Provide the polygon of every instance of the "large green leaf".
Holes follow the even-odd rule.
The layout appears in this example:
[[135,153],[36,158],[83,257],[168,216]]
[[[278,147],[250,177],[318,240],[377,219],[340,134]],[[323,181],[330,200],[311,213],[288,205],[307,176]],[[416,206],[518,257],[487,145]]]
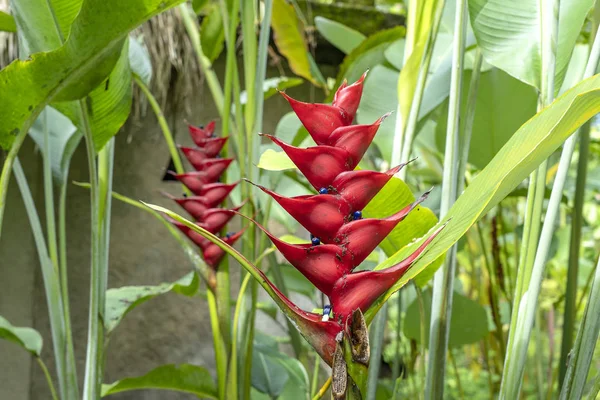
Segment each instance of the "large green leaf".
[[[430,265],[460,239],[473,224],[495,206],[529,175],[542,161],[546,159],[577,129],[585,122],[600,111],[600,74],[578,84],[532,118],[519,129],[486,167],[474,179],[436,228],[445,227],[439,235],[428,247],[421,257],[405,275],[384,295],[377,302],[367,313],[369,320],[390,295],[418,275],[432,276],[435,268]],[[393,265],[404,258],[423,242],[424,238],[406,247],[377,267],[378,270]]]
[[[483,52],[486,61],[519,79],[539,89],[541,85],[541,10],[542,2],[535,0],[472,0],[468,3],[471,23],[479,45]],[[556,61],[555,84],[555,92],[559,90],[566,73],[570,58],[581,29],[587,15],[595,2],[594,0],[561,0],[560,4]]]
[[14,18],[11,15],[6,13],[2,11],[0,11],[0,31],[12,32],[16,32],[17,28]]
[[44,150],[44,134],[47,129],[49,136],[51,169],[54,177],[60,184],[64,182],[69,162],[74,151],[81,139],[82,135],[75,125],[64,115],[52,107],[47,106],[36,120],[30,129],[29,134],[43,152]]
[[211,376],[209,371],[202,367],[189,364],[184,364],[176,365],[171,364],[158,367],[144,375],[137,377],[125,378],[110,384],[102,384],[102,397],[112,394],[128,391],[144,389],[156,389],[167,390],[190,393],[202,398],[218,399],[216,386]]
[[[495,68],[481,74],[477,97],[476,109],[469,154],[469,162],[481,170],[485,167],[519,127],[535,114],[537,105],[537,94],[534,88],[514,78],[501,70]],[[445,142],[447,119],[443,117],[438,122],[436,132],[436,146],[443,153]],[[471,71],[465,71],[463,82],[463,93],[467,92],[470,81]],[[464,95],[461,106],[463,115],[466,108],[467,99]],[[447,115],[447,101],[443,108],[442,115]]]
[[7,320],[0,315],[0,339],[8,340],[16,343],[34,355],[40,356],[42,347],[42,338],[38,331],[34,329],[25,327],[18,327],[14,326]]
[[[452,317],[450,323],[449,339],[448,346],[456,348],[468,344],[476,343],[485,337],[489,333],[488,324],[488,317],[485,308],[478,303],[459,293],[455,292],[453,297],[452,308]],[[406,337],[420,343],[421,339],[420,328],[420,323],[421,319],[418,299],[416,299],[407,307],[403,325],[403,332]],[[423,300],[425,312],[425,344],[428,345],[429,341],[429,329],[431,314],[431,301],[432,295],[431,290],[426,290],[423,294]]]
[[106,311],[104,321],[105,328],[107,332],[111,332],[130,311],[141,304],[155,297],[172,291],[181,294],[188,296],[192,296],[197,292],[199,283],[198,277],[195,272],[190,272],[180,279],[172,283],[163,283],[158,285],[136,286],[128,286],[110,289],[106,293]]
[[364,41],[366,37],[361,33],[341,23],[323,17],[317,16],[314,21],[316,28],[321,35],[328,41],[340,50],[346,54],[348,54]]
[[308,51],[308,47],[305,40],[303,27],[296,15],[293,5],[288,3],[284,0],[273,0],[271,25],[273,30],[274,40],[277,47],[287,60],[292,71],[297,75],[309,80],[318,86],[324,83],[320,73],[315,74],[316,71],[313,65],[314,61]]
[[276,151],[272,149],[266,149],[261,155],[257,167],[263,169],[273,171],[278,171],[292,169],[296,169],[295,165],[287,155],[284,151]]
[[178,3],[183,0],[136,0],[128,1],[86,0],[71,27],[70,33],[65,45],[48,52],[32,54],[31,59],[15,61],[0,72],[0,119],[3,123],[0,129],[0,147],[9,148],[17,136],[21,142],[23,136],[35,119],[47,104],[54,100],[77,99],[83,97],[105,80],[120,56],[123,42],[129,32],[144,21]]

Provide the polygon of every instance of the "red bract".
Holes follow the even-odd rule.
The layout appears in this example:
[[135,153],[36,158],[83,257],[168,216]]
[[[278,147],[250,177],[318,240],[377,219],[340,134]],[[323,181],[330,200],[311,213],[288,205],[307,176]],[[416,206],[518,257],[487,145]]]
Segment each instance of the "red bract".
[[[214,138],[215,124],[213,120],[205,127],[189,126],[190,135],[198,147],[179,147],[195,170],[179,174],[169,171],[172,175],[189,189],[195,195],[178,198],[165,193],[165,195],[176,202],[190,214],[196,221],[197,225],[215,235],[221,231],[243,204],[230,210],[218,207],[225,199],[238,183],[227,184],[216,182],[232,162],[232,158],[219,158],[218,154],[229,137]],[[207,265],[215,271],[225,253],[221,248],[187,226],[172,219],[166,218],[198,246]],[[220,239],[229,245],[233,245],[244,232],[240,231],[236,233],[229,233]]]
[[277,295],[276,301],[299,328],[302,333],[324,359],[331,364],[335,345],[335,337],[346,325],[353,312],[358,309],[364,312],[382,295],[398,281],[441,230],[436,231],[406,259],[396,265],[382,270],[353,272],[356,268],[406,216],[425,200],[429,192],[389,217],[381,219],[362,218],[362,210],[406,163],[384,172],[355,170],[387,114],[371,125],[351,125],[360,102],[365,74],[358,81],[348,86],[345,81],[335,94],[333,104],[310,104],[297,101],[284,94],[296,114],[317,144],[315,147],[303,148],[294,147],[270,135],[265,135],[284,151],[319,194],[285,197],[261,186],[257,186],[270,196],[311,233],[311,243],[292,244],[282,241],[254,222],[269,238],[284,257],[321,291],[328,296],[334,317],[330,321],[318,314],[303,312],[286,298],[265,278]]

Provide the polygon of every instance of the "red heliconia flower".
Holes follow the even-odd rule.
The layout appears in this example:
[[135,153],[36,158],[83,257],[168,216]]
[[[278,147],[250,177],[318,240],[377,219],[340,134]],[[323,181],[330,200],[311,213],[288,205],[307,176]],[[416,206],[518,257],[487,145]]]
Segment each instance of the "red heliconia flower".
[[[173,176],[188,188],[195,195],[178,198],[166,193],[162,193],[176,202],[194,218],[198,226],[216,235],[221,231],[243,204],[232,209],[226,209],[219,206],[239,182],[228,184],[217,182],[224,172],[232,162],[233,158],[221,158],[217,156],[229,137],[214,138],[215,122],[211,121],[206,127],[189,126],[190,135],[198,147],[180,147],[190,164],[194,167],[195,171],[180,173],[170,172]],[[166,218],[199,247],[205,263],[215,270],[225,253],[222,249],[189,227],[170,218]],[[243,231],[235,233],[229,233],[221,238],[226,244],[233,245],[239,238]],[[208,280],[209,286],[213,286],[214,282],[209,275]]]
[[282,241],[254,222],[270,239],[283,256],[323,293],[328,297],[334,317],[302,311],[278,291],[262,273],[265,282],[273,289],[275,300],[327,363],[331,364],[338,334],[345,329],[353,312],[359,309],[364,312],[383,294],[399,280],[443,228],[436,230],[408,257],[392,267],[375,271],[354,271],[397,225],[425,199],[429,192],[387,218],[363,218],[362,210],[406,163],[384,172],[378,172],[355,169],[368,148],[385,116],[371,125],[351,125],[360,101],[365,75],[350,86],[345,81],[335,94],[332,105],[303,103],[284,95],[318,146],[306,148],[293,147],[270,135],[265,135],[282,148],[319,194],[285,197],[261,186],[256,185],[278,203],[311,234],[311,243],[292,244]]
[[211,121],[205,127],[201,126],[198,127],[191,125],[188,126],[189,132],[192,140],[196,143],[205,139],[213,137],[215,129],[215,121]]

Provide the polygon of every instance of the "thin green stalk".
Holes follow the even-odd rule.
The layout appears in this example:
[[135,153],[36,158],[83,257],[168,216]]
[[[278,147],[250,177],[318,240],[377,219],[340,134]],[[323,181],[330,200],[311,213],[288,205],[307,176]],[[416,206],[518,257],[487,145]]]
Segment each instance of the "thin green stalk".
[[581,245],[581,238],[583,223],[583,210],[588,160],[589,156],[590,130],[590,124],[588,121],[580,130],[579,155],[577,167],[577,172],[574,202],[571,221],[571,228],[567,280],[565,296],[565,300],[560,359],[559,364],[559,385],[563,382],[566,372],[567,359],[573,343],[577,312],[576,308],[577,302],[577,285],[579,270],[579,261]]
[[459,393],[460,399],[464,400],[465,396],[463,388],[461,382],[457,364],[452,350],[449,350],[449,352],[448,356],[451,362],[452,368],[455,375],[456,382],[457,384],[457,388]]
[[332,381],[331,377],[329,377],[327,381],[324,384],[319,390],[315,396],[313,396],[312,400],[318,400],[322,398],[324,398],[323,397],[331,385]]
[[[391,164],[396,165],[402,161],[410,159],[419,113],[431,62],[433,51],[437,37],[442,18],[445,0],[439,0],[430,34],[428,38],[415,89],[408,117],[406,123],[402,122],[402,118],[399,106],[394,135]],[[399,174],[400,178],[404,180],[406,175],[406,170],[402,169]]]
[[[456,246],[452,246],[442,268],[436,272],[434,278],[432,299],[428,365],[425,390],[425,399],[436,399],[443,398],[445,369],[453,295],[453,289],[456,266]],[[456,5],[455,26],[455,35],[453,47],[453,57],[448,118],[448,125],[445,150],[440,217],[444,217],[456,199],[458,181],[457,176],[459,164],[459,146],[460,110],[467,21],[467,5],[466,0],[459,0]],[[410,155],[410,147],[406,155]]]
[[[257,92],[262,92],[262,86],[257,86],[256,78],[258,78],[257,71],[257,46],[255,22],[256,18],[256,5],[254,0],[250,1],[241,0],[241,21],[244,70],[244,82],[248,100],[245,106],[244,112],[245,130],[249,146],[254,136],[254,120],[256,116],[257,96]],[[260,75],[264,77],[264,73]]]
[[188,3],[182,3],[178,7],[184,25],[189,36],[196,54],[200,68],[203,72],[215,104],[220,115],[223,116],[224,108],[223,91],[210,61],[205,55],[202,49],[200,38],[200,31],[196,21],[194,12],[190,9]]
[[395,356],[392,368],[392,379],[398,379],[400,375],[401,356],[401,352],[402,326],[402,296],[404,292],[402,289],[397,293],[396,307],[397,313],[397,325],[395,335],[396,345],[395,352]]
[[379,374],[381,362],[381,358],[385,328],[387,321],[388,302],[386,302],[376,316],[372,326],[370,344],[370,361],[368,373],[366,400],[375,400],[379,377]]
[[427,371],[426,368],[426,335],[425,333],[427,328],[425,312],[425,304],[423,295],[421,290],[416,283],[413,282],[419,309],[420,338],[420,345],[419,352],[421,357],[418,377],[415,375],[415,384],[417,393],[420,393],[419,400],[423,395],[423,390],[425,383]]
[[[156,99],[148,87],[144,82],[137,74],[133,74],[133,80],[144,94],[146,97],[156,117],[162,132],[175,168],[176,172],[180,174],[185,172],[181,158],[167,121]],[[190,193],[186,187],[182,185],[188,194]]]
[[24,172],[18,158],[14,159],[13,170],[26,210],[34,238],[40,263],[48,308],[54,353],[61,399],[67,399],[67,393],[65,370],[66,361],[65,354],[66,342],[62,303],[61,299],[59,278],[56,271],[53,266],[48,253],[41,224],[29,186]]
[[582,398],[594,351],[597,345],[600,333],[600,257],[595,270],[594,280],[588,301],[571,356],[569,360],[569,366],[567,370],[560,395],[559,400],[578,400]]
[[[511,319],[511,333],[509,337],[508,349],[501,388],[501,398],[511,399],[518,397],[521,388],[528,345],[531,334],[538,299],[555,225],[560,208],[560,203],[565,182],[577,139],[578,132],[565,141],[548,206],[528,283],[526,295],[519,297],[515,296],[515,302]],[[584,73],[584,78],[592,76],[596,69],[600,55],[600,41],[597,33]],[[543,198],[543,191],[539,196]],[[522,287],[526,286],[521,282]]]
[[59,400],[57,393],[50,374],[47,367],[43,361],[40,357],[36,357],[36,360],[38,363],[43,372],[49,387],[50,392],[53,400]]
[[483,58],[481,50],[477,47],[475,54],[475,59],[471,77],[464,120],[464,126],[461,137],[461,147],[462,151],[459,160],[458,175],[458,181],[457,194],[460,194],[464,190],[465,180],[464,178],[468,162],[472,134],[474,122],[477,96],[481,73]]
[[226,397],[227,390],[228,362],[228,352],[220,328],[219,320],[217,299],[211,290],[207,290],[207,300],[209,311],[215,354],[215,358],[217,378],[218,397],[221,399],[229,398],[233,399],[236,397]]
[[58,272],[58,248],[56,232],[56,220],[54,202],[54,197],[52,175],[52,164],[50,145],[50,135],[48,129],[48,120],[46,112],[43,117],[44,133],[43,148],[44,146],[43,159],[44,197],[44,201],[46,216],[46,224],[48,248],[51,261],[56,272]]
[[262,88],[266,75],[269,39],[270,35],[273,0],[263,0],[263,19],[261,23],[258,46],[256,74],[256,86],[258,89],[256,92],[256,108],[254,133],[261,132],[262,128],[264,105],[264,97]]
[[64,179],[60,186],[58,224],[59,256],[59,275],[63,308],[63,317],[65,329],[66,341],[66,368],[67,380],[70,389],[73,395],[73,399],[79,399],[79,393],[76,364],[74,349],[71,321],[68,280],[67,257],[67,246],[66,223],[67,218],[66,211],[66,205],[68,181],[68,168],[66,168]]
[[238,355],[237,357],[238,349],[238,340],[239,334],[238,329],[241,323],[242,310],[245,304],[245,294],[247,287],[250,282],[251,274],[247,272],[241,284],[237,302],[234,313],[233,334],[233,343],[232,347],[227,388],[227,398],[232,400],[237,399],[239,395],[238,388]]
[[83,394],[83,400],[96,400],[99,396],[99,387],[102,378],[99,369],[98,361],[102,354],[104,340],[103,335],[104,331],[101,322],[101,311],[103,306],[101,302],[104,296],[101,292],[104,276],[101,265],[100,247],[101,243],[100,198],[96,160],[93,138],[86,108],[84,101],[79,101],[79,111],[81,120],[83,124],[83,131],[86,145],[90,186],[91,238],[90,302],[89,309],[88,333]]
[[318,353],[314,351],[315,358],[315,362],[313,370],[313,374],[311,383],[311,387],[310,398],[313,398],[315,395],[317,390],[319,374],[320,370],[320,363],[321,359]]

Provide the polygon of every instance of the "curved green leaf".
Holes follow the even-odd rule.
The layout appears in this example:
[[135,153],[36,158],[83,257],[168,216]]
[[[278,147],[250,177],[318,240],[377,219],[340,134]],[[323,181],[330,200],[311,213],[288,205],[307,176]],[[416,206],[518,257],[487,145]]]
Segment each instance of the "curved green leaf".
[[[263,83],[263,97],[265,100],[273,96],[279,91],[283,91],[289,88],[297,86],[303,83],[303,79],[282,76],[273,78],[265,79]],[[247,93],[245,90],[240,93],[240,100],[242,104],[247,104]]]
[[287,155],[284,151],[276,151],[272,149],[266,149],[260,157],[257,167],[263,169],[273,171],[278,171],[292,169],[296,169],[295,165]]
[[122,379],[113,383],[102,385],[102,397],[112,394],[128,391],[144,389],[156,389],[176,391],[190,393],[202,398],[218,399],[216,386],[211,376],[209,371],[202,367],[189,364],[184,364],[176,365],[170,364],[158,367],[142,376]]
[[0,339],[8,340],[16,343],[31,353],[36,356],[40,356],[42,347],[42,338],[38,331],[34,329],[25,327],[18,327],[14,326],[7,320],[0,315]]
[[199,284],[198,276],[195,272],[191,272],[173,283],[163,283],[158,285],[136,286],[128,286],[110,289],[106,293],[106,301],[104,323],[107,334],[114,330],[126,314],[141,304],[155,297],[172,291],[187,296],[192,296],[197,292]]
[[11,146],[16,137],[21,141],[30,126],[45,106],[53,100],[77,99],[83,97],[102,82],[114,67],[121,52],[123,42],[131,30],[149,18],[183,1],[181,0],[138,0],[128,1],[86,0],[71,27],[66,44],[49,52],[32,54],[31,59],[15,61],[0,72],[0,119],[3,123],[0,129],[0,146],[6,149]]
[[366,39],[366,36],[359,32],[341,23],[317,15],[314,20],[316,28],[323,37],[337,48],[346,54],[350,53]]
[[[432,263],[462,237],[473,224],[501,201],[535,169],[542,161],[546,159],[577,129],[585,122],[600,111],[600,75],[596,75],[578,84],[532,118],[519,129],[486,167],[474,179],[450,210],[446,217],[436,227],[446,225],[444,229],[423,253],[421,257],[395,285],[373,305],[366,315],[370,321],[376,312],[387,299],[407,282],[421,274],[432,276],[435,269]],[[393,265],[404,258],[423,242],[423,238],[417,242],[405,247],[376,268],[381,269]]]
[[[537,0],[472,0],[468,2],[471,24],[479,45],[487,62],[505,71],[515,77],[539,89],[541,85],[541,19],[540,15],[542,3]],[[555,80],[555,89],[557,93],[565,76],[572,52],[586,17],[595,2],[591,0],[560,0]]]
[[17,31],[17,27],[14,19],[11,15],[6,13],[2,11],[0,11],[0,31],[11,32],[15,32]]

